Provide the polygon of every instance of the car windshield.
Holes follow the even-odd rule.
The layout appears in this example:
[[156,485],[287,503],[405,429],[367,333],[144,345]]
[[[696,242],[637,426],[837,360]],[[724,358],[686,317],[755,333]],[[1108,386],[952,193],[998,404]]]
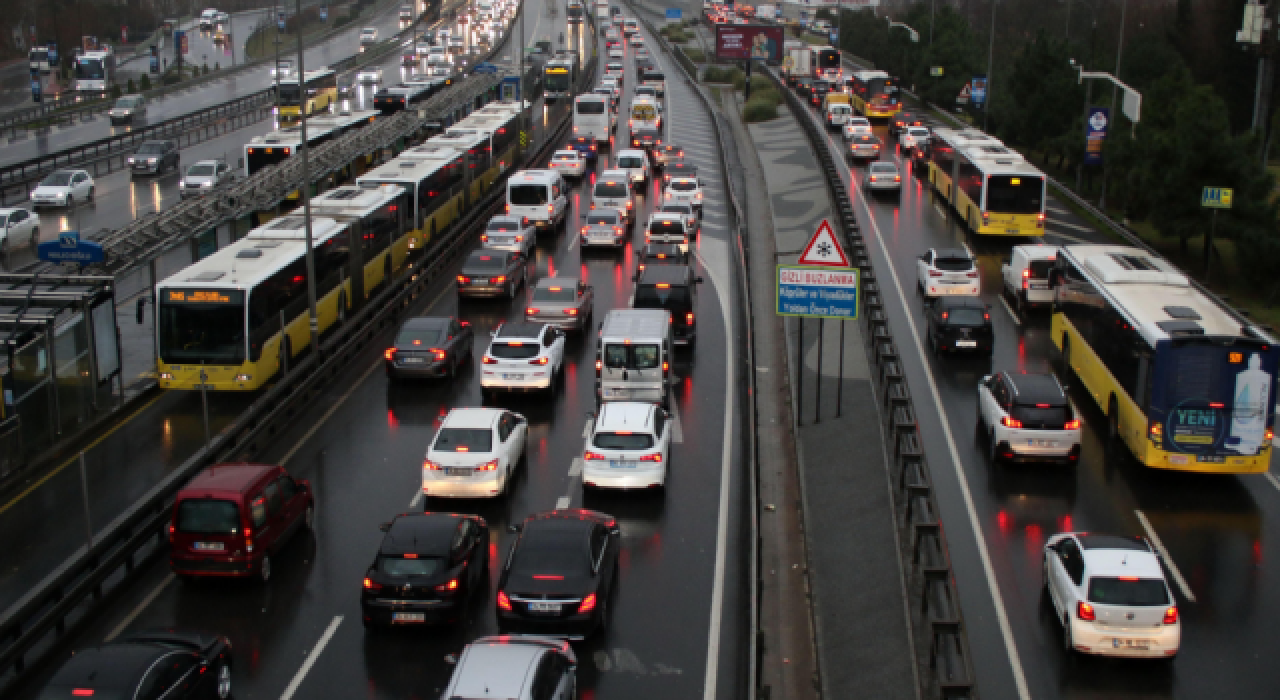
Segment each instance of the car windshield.
[[131,108],[137,106],[141,99],[137,97],[124,97],[117,100],[117,101],[115,106],[119,108]]
[[40,184],[44,186],[67,186],[71,184],[72,174],[68,172],[54,172],[45,178]]
[[634,155],[619,156],[616,164],[620,168],[643,168],[644,164],[644,160],[643,157]]
[[403,556],[379,556],[377,568],[380,573],[389,576],[405,577],[410,576],[432,576],[441,571],[445,566],[444,559],[436,557],[417,557],[407,558]]
[[464,267],[469,270],[488,271],[501,271],[505,265],[505,258],[501,255],[490,255],[473,253],[466,263]]
[[642,450],[652,448],[655,443],[653,436],[648,434],[627,432],[599,432],[594,435],[593,445],[598,448],[618,450]]
[[187,176],[212,176],[215,172],[214,166],[210,165],[194,165],[187,169]]
[[984,312],[982,309],[963,307],[948,310],[946,318],[950,325],[957,326],[981,326],[985,324]]
[[534,301],[546,301],[569,302],[576,300],[577,296],[577,290],[576,285],[565,285],[563,286],[540,286],[535,288],[532,297]]
[[152,142],[148,143],[144,143],[136,153],[145,155],[152,154],[161,154],[165,152],[165,146],[161,143]]
[[490,429],[484,429],[443,428],[439,431],[433,446],[435,451],[487,452],[492,450],[492,434]]
[[697,189],[699,185],[695,182],[690,180],[685,180],[681,181],[672,181],[669,186],[673,190],[682,192],[693,191]]
[[495,342],[491,344],[488,353],[491,357],[502,359],[529,359],[537,357],[540,352],[540,344],[536,341],[511,341],[509,342]]
[[240,526],[238,505],[230,501],[214,499],[192,499],[182,501],[178,508],[176,528],[179,532],[194,534],[234,534]]
[[929,131],[927,129],[915,127],[911,127],[913,128],[908,129],[908,133],[914,137],[926,137],[929,135]]
[[412,347],[417,346],[430,347],[436,345],[445,339],[445,329],[441,327],[431,328],[419,328],[407,327],[400,330],[395,340],[395,347]]
[[612,226],[618,224],[618,216],[615,214],[597,214],[593,213],[588,215],[587,220],[587,225],[599,225]]
[[973,262],[967,258],[954,258],[940,257],[934,260],[933,266],[939,270],[953,272],[967,271],[973,268]]
[[599,182],[596,186],[594,195],[598,197],[626,197],[628,194],[628,187],[625,183],[619,182]]
[[1092,577],[1090,581],[1088,598],[1092,602],[1109,605],[1132,606],[1163,606],[1169,604],[1168,592],[1163,580],[1159,579],[1122,577]]
[[510,204],[517,206],[534,206],[546,204],[549,198],[549,186],[542,184],[517,184],[509,186],[508,197]]

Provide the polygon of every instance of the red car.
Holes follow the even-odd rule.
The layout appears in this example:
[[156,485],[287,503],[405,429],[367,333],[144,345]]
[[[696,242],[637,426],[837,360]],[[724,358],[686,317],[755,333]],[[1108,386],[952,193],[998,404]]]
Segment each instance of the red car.
[[271,556],[279,551],[295,532],[312,527],[314,511],[313,493],[309,481],[293,479],[281,466],[238,463],[215,465],[204,470],[190,481],[177,496],[169,529],[171,569],[181,577],[212,576],[255,577],[266,583],[272,572]]

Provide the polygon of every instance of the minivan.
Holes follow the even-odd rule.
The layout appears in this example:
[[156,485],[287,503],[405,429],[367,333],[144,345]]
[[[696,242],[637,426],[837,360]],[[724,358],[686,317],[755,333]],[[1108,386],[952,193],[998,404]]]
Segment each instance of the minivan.
[[187,578],[200,576],[255,577],[266,583],[272,573],[272,555],[279,551],[294,533],[313,526],[314,497],[308,480],[295,480],[280,466],[244,463],[212,465],[194,477],[177,495],[169,528],[171,570],[180,577]]
[[515,172],[507,181],[506,211],[509,215],[523,218],[540,229],[564,226],[568,211],[567,186],[561,174],[551,170],[540,169]]
[[596,352],[596,392],[598,402],[619,401],[642,401],[669,406],[673,355],[672,324],[670,313],[663,309],[615,309],[610,311],[599,325]]
[[616,127],[616,118],[609,106],[609,98],[603,95],[592,93],[578,96],[574,103],[573,126],[573,135],[578,136],[594,136],[598,144],[602,147],[609,143],[611,133]]

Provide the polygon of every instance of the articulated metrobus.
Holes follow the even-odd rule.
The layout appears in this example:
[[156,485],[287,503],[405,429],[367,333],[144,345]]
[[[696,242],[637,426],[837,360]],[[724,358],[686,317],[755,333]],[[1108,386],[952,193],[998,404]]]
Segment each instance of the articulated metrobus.
[[279,121],[299,121],[304,107],[308,116],[321,111],[328,111],[331,105],[337,101],[338,96],[336,72],[325,68],[306,71],[301,86],[297,77],[281,80],[279,84]]
[[[297,153],[302,141],[300,126],[284,126],[276,131],[250,139],[244,146],[245,158],[245,176],[251,176],[262,169],[281,162]],[[329,115],[307,118],[308,144],[311,148],[373,122],[379,114],[374,111],[360,111],[347,114]]]
[[361,241],[361,245],[350,250],[351,269],[363,268],[362,288],[349,288],[349,296],[367,299],[375,289],[391,279],[394,270],[399,269],[408,258],[410,237],[407,233],[407,213],[411,196],[406,188],[395,185],[348,185],[329,190],[311,200],[312,215],[330,218],[342,224],[350,224],[353,240]]
[[848,82],[848,86],[854,109],[867,118],[891,118],[902,110],[901,95],[896,81],[884,71],[874,70],[870,71],[860,71],[853,74]]
[[476,201],[486,193],[493,182],[513,161],[518,135],[519,106],[515,103],[497,102],[475,112],[443,133],[428,140],[427,144],[455,149],[467,156],[467,169],[472,182],[469,201]]
[[1046,179],[1043,173],[996,139],[975,129],[958,130],[939,128],[934,130],[929,146],[929,178],[932,185],[950,204],[976,235],[1041,236],[1045,233]]
[[1062,248],[1049,280],[1056,297],[1050,330],[1068,371],[1074,373],[1108,418],[1108,436],[1125,444],[1142,465],[1158,468],[1215,473],[1260,473],[1269,470],[1274,422],[1275,387],[1280,355],[1276,340],[1214,298],[1201,292],[1169,262],[1140,248],[1114,245],[1070,245]]
[[569,99],[572,95],[576,74],[576,63],[570,59],[552,59],[545,64],[544,71],[544,80],[543,91],[545,101],[550,102],[560,99]]

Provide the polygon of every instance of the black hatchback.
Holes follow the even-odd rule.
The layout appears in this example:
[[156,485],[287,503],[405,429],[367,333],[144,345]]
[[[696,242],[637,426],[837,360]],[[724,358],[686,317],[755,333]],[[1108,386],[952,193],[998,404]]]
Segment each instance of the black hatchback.
[[651,152],[662,145],[661,132],[659,128],[650,126],[641,126],[633,129],[631,134],[632,144],[632,148],[643,148]]
[[474,334],[469,322],[458,320],[452,317],[414,317],[406,320],[398,332],[392,346],[385,351],[385,368],[387,376],[392,380],[410,378],[455,377],[459,367],[471,360]]
[[812,81],[809,96],[811,104],[815,106],[821,107],[824,99],[827,94],[832,91],[832,86],[826,79],[816,79]]
[[671,181],[672,177],[689,177],[696,178],[697,172],[696,166],[691,162],[683,158],[680,158],[673,161],[669,162],[663,170],[663,178],[664,186]]
[[223,636],[165,630],[134,634],[110,643],[78,651],[60,668],[37,697],[41,700],[68,698],[160,698],[178,700],[215,698],[225,700],[232,695],[231,643]]
[[954,351],[978,353],[989,357],[993,352],[994,334],[988,306],[976,297],[940,297],[926,309],[928,343],[935,354]]
[[615,518],[604,513],[583,509],[564,509],[535,514],[512,528],[519,535],[512,546],[499,580],[497,598],[497,617],[500,630],[551,634],[580,640],[606,628],[609,620],[608,606],[617,577],[617,565],[620,546],[620,531]]
[[378,551],[363,580],[361,599],[362,621],[366,627],[389,625],[418,625],[463,620],[468,600],[484,587],[488,569],[489,531],[486,521],[478,516],[440,513],[406,513],[381,526],[384,536]]

